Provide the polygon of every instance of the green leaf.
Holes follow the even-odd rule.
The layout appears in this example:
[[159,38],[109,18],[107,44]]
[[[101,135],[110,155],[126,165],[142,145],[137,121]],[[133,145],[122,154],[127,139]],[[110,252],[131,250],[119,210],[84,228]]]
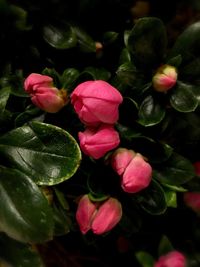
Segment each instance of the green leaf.
[[143,101],[140,106],[138,115],[139,117],[140,118],[136,121],[139,123],[144,126],[152,126],[157,124],[161,122],[165,116],[165,110],[160,103],[156,98],[150,95],[143,100]]
[[79,27],[75,26],[72,27],[75,34],[77,38],[77,40],[79,44],[81,51],[90,53],[92,52],[96,52],[96,44],[94,40],[93,41],[92,37],[87,34],[84,30]]
[[52,185],[60,183],[70,178],[76,171],[79,166],[81,158],[81,153],[78,145],[73,137],[67,132],[62,129],[55,126],[34,121],[27,126],[23,126],[8,133],[0,138],[0,150],[1,156],[6,164],[19,170],[33,179],[37,184],[44,185]]
[[85,68],[83,72],[82,71],[81,75],[87,75],[92,77],[92,79],[97,80],[102,80],[106,81],[110,78],[111,74],[110,72],[103,68],[88,67],[86,68]]
[[153,267],[154,265],[154,259],[151,255],[151,254],[148,253],[143,251],[140,251],[135,254],[135,255],[138,261],[142,267]]
[[42,72],[42,74],[49,76],[52,78],[53,78],[53,80],[54,86],[60,88],[61,84],[60,83],[61,78],[58,72],[53,68],[48,68],[46,67]]
[[167,204],[164,191],[160,184],[154,180],[152,180],[151,184],[145,189],[141,191],[135,196],[138,203],[140,207],[141,208],[152,215],[158,215],[162,214],[166,211],[167,207]]
[[161,256],[166,254],[169,253],[169,252],[174,250],[174,248],[171,243],[169,239],[168,240],[167,236],[163,235],[160,241],[158,248],[158,255]]
[[17,170],[7,168],[0,166],[0,194],[1,198],[0,205],[0,229],[12,238],[17,240],[23,242],[35,243],[42,242],[52,239],[53,229],[53,220],[52,212],[49,206],[47,201],[44,196],[41,192],[36,184],[26,175]]
[[181,55],[177,55],[179,56],[176,56],[168,60],[166,64],[169,65],[176,67],[176,68],[180,66],[182,62],[182,58]]
[[67,89],[68,92],[73,89],[74,89],[73,87],[80,74],[79,71],[74,68],[67,68],[67,70],[66,68],[62,74],[61,79],[62,88]]
[[128,41],[128,48],[133,56],[134,63],[140,68],[144,69],[156,66],[162,62],[165,53],[167,42],[166,32],[165,27],[163,23],[160,19],[153,17],[146,17],[138,19],[129,36]]
[[170,102],[173,108],[180,112],[191,112],[195,110],[197,108],[198,104],[198,99],[195,95],[192,90],[194,88],[190,85],[186,84],[182,82],[178,82],[176,87],[174,88],[172,93],[170,97]]
[[116,72],[117,75],[122,82],[130,86],[133,85],[136,80],[138,76],[138,73],[136,68],[131,62],[127,62],[119,66]]
[[194,168],[192,164],[189,160],[182,156],[176,153],[173,153],[171,157],[165,162],[164,163],[154,167],[153,172],[153,177],[160,181],[160,182],[165,183],[171,185],[179,185],[183,184],[192,179],[195,175]]
[[4,112],[8,99],[10,95],[10,88],[8,87],[6,87],[0,90],[0,114],[2,114]]
[[109,32],[105,32],[103,35],[103,41],[104,45],[109,45],[114,42],[115,42],[119,35],[119,33],[111,31],[107,31]]
[[169,58],[171,58],[180,54],[182,56],[183,64],[192,60],[199,56],[200,56],[199,48],[200,46],[200,23],[199,21],[192,24],[185,29],[182,34],[180,34],[175,43],[169,54]]
[[13,15],[14,15],[15,19],[15,23],[14,23],[16,28],[19,30],[23,31],[30,30],[31,28],[31,26],[28,26],[27,23],[27,12],[22,8],[18,6],[14,5],[10,5],[10,10]]
[[[0,260],[1,258],[2,259],[12,267],[28,267],[32,266],[37,267],[44,267],[44,265],[40,256],[34,248],[27,244],[25,244],[21,243],[9,238],[5,235],[0,234],[0,248],[1,246],[0,255]],[[0,261],[0,267],[1,265],[1,260]],[[3,264],[2,267],[4,266]]]
[[165,188],[164,190],[165,192],[165,196],[168,208],[169,207],[177,208],[177,196],[176,192]]
[[64,49],[68,49],[73,47],[76,46],[77,40],[76,34],[74,32],[71,26],[68,24],[63,25],[59,27],[55,25],[50,24],[43,27],[43,37],[46,42],[51,46],[57,49],[63,50]]
[[52,209],[53,209],[54,227],[54,234],[55,236],[59,236],[64,235],[70,232],[71,221],[70,219],[68,215],[67,217],[67,212],[61,207],[54,205],[53,205]]

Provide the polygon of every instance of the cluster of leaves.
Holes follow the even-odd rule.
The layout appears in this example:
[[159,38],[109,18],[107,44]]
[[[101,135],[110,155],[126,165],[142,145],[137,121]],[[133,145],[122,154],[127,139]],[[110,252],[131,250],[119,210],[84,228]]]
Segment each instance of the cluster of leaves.
[[[131,260],[138,262],[144,267],[152,267],[154,260],[144,249],[157,256],[155,250],[149,249],[152,244],[156,247],[160,238],[159,255],[167,245],[171,250],[169,240],[163,234],[171,232],[161,227],[157,233],[152,225],[164,217],[167,222],[174,219],[171,215],[171,210],[183,210],[187,215],[182,199],[182,192],[200,190],[200,182],[194,171],[193,162],[199,161],[200,137],[200,49],[200,22],[192,24],[178,37],[172,49],[168,50],[166,28],[161,19],[153,17],[140,18],[131,30],[126,30],[122,33],[107,31],[100,37],[103,48],[99,51],[94,40],[95,34],[91,37],[69,14],[65,19],[65,11],[73,7],[65,1],[49,1],[49,14],[45,16],[46,0],[43,5],[29,1],[20,1],[18,6],[4,0],[0,2],[0,12],[3,28],[0,34],[1,47],[0,55],[0,176],[0,263],[8,262],[12,266],[44,266],[35,245],[46,242],[78,230],[74,217],[79,196],[87,192],[94,201],[101,201],[112,195],[123,204],[123,218],[114,231],[113,241],[123,235],[131,242],[139,237],[143,242],[129,248],[131,252],[136,257]],[[81,154],[77,141],[77,133],[83,128],[70,103],[56,114],[46,114],[34,106],[23,89],[24,78],[32,72],[42,73],[52,77],[56,86],[67,90],[69,95],[79,82],[101,79],[107,81],[120,90],[124,99],[119,111],[120,117],[116,127],[120,135],[121,142],[120,146],[139,152],[147,158],[153,169],[153,180],[148,188],[136,194],[127,194],[121,190],[119,178],[106,162],[106,158],[95,161]],[[178,83],[166,94],[156,92],[152,86],[152,77],[162,64],[168,64],[176,67],[178,72]],[[89,234],[85,239],[89,243],[98,243],[99,239]],[[200,260],[193,250],[192,266],[198,266]],[[147,236],[155,234],[155,241],[149,241]],[[112,58],[108,55],[112,48],[115,52]],[[181,250],[181,239],[176,244]],[[192,223],[196,219],[191,214]],[[146,220],[154,221],[148,225]],[[99,241],[108,238],[109,234]],[[109,64],[111,58],[115,60]]]

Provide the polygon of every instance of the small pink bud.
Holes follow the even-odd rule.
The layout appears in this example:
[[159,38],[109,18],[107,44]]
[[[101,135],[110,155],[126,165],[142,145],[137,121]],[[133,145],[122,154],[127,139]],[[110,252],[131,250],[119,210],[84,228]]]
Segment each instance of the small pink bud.
[[122,97],[118,90],[105,81],[99,80],[94,81],[90,81],[84,82],[77,86],[71,95],[71,101],[77,114],[78,114],[80,120],[84,123],[89,126],[97,126],[101,123],[114,124],[118,119],[118,106],[122,101]]
[[185,204],[195,212],[200,214],[200,192],[186,192],[183,197],[184,199]]
[[89,195],[84,195],[80,200],[78,206],[76,214],[76,219],[79,225],[80,229],[83,234],[85,234],[90,230],[91,226],[91,222],[93,217],[96,212],[96,205],[92,202],[90,200],[88,196]]
[[154,76],[152,80],[154,89],[159,92],[165,92],[172,88],[176,83],[177,79],[177,72],[175,67],[168,65],[164,65],[159,68],[157,72]]
[[152,175],[152,169],[149,163],[146,162],[142,156],[138,153],[136,155],[129,164],[126,169],[122,177],[122,187],[124,191],[130,193],[134,193],[138,192],[147,187],[148,187],[151,181]]
[[56,88],[52,86],[52,78],[48,76],[34,73],[28,76],[24,82],[24,87],[26,92],[30,94],[32,102],[38,107],[43,110],[50,113],[55,113],[57,112],[66,105],[67,101],[67,95],[65,90],[63,89],[59,90]]
[[161,256],[155,264],[154,267],[186,267],[186,260],[185,256],[181,253],[177,251],[172,251],[165,255]]
[[113,198],[109,198],[109,199],[102,203],[98,202],[99,203],[94,203],[89,199],[88,195],[84,195],[80,200],[78,206],[76,214],[76,219],[79,225],[80,229],[83,234],[85,234],[91,229],[94,233],[99,235],[109,231],[120,221],[122,214],[122,208],[120,203],[117,199]]
[[87,155],[93,157],[94,159],[98,159],[102,157],[109,151],[115,148],[119,145],[120,141],[118,132],[110,125],[103,124],[97,129],[91,129],[87,128],[84,132],[79,132],[78,136],[79,136],[81,150]]
[[135,156],[136,154],[133,150],[129,150],[124,148],[119,148],[112,154],[111,161],[111,165],[114,170],[119,174],[117,175],[122,175],[125,171],[125,170],[131,161]]
[[122,208],[120,203],[117,199],[113,198],[110,198],[102,204],[99,208],[94,218],[92,223],[91,228],[93,232],[94,233],[99,235],[109,231],[119,222],[122,216]]

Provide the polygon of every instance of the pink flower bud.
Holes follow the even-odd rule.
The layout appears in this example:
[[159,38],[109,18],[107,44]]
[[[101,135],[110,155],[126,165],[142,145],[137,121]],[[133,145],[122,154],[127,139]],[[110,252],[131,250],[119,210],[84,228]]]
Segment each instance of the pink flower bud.
[[90,200],[88,196],[89,195],[84,195],[80,200],[78,206],[78,208],[76,214],[76,219],[79,225],[80,229],[83,234],[85,234],[89,231],[91,227],[91,223],[92,219],[96,212],[96,205],[92,202]]
[[122,175],[125,171],[125,170],[133,158],[136,154],[133,150],[129,150],[124,148],[119,148],[112,154],[111,161],[111,165],[114,170],[119,174],[117,175]]
[[35,73],[31,73],[25,80],[24,83],[24,87],[26,92],[31,93],[33,92],[33,88],[40,87],[52,87],[53,85],[53,80],[52,78],[48,76]]
[[94,218],[92,223],[91,228],[93,232],[94,233],[99,235],[109,231],[119,222],[122,216],[122,208],[120,203],[117,199],[113,198],[110,198],[102,204],[99,208]]
[[186,260],[185,256],[181,253],[177,251],[172,251],[165,255],[161,256],[155,264],[154,267],[186,267]]
[[177,78],[177,72],[175,67],[169,65],[165,65],[161,67],[160,67],[157,72],[154,76],[152,80],[154,89],[159,92],[165,92],[170,89],[176,84]]
[[122,101],[122,97],[118,90],[116,89],[108,83],[104,81],[100,80],[90,81],[84,82],[77,86],[71,95],[71,101],[74,106],[74,108],[79,117],[81,121],[87,125],[92,126],[97,126],[101,123],[114,124],[118,119],[118,106]]
[[58,89],[52,86],[52,78],[48,76],[33,73],[28,76],[25,81],[24,84],[25,91],[30,94],[32,102],[38,107],[43,110],[50,113],[54,113],[57,112],[66,105],[67,101],[67,98],[66,91],[62,89],[63,90],[58,90]]
[[90,229],[96,234],[102,234],[109,231],[120,221],[122,214],[122,208],[120,203],[117,199],[113,198],[109,198],[109,199],[102,203],[94,203],[89,199],[88,195],[84,195],[80,200],[78,206],[76,214],[76,219],[79,225],[80,229],[83,234],[86,234]]
[[184,199],[185,204],[195,212],[199,213],[200,215],[200,192],[186,192],[183,197]]
[[147,187],[148,187],[151,181],[152,173],[152,169],[149,163],[146,162],[142,156],[138,153],[136,155],[129,164],[126,169],[122,177],[122,187],[124,191],[130,193],[134,193],[138,192]]
[[83,132],[79,132],[78,136],[79,136],[81,150],[87,155],[93,157],[94,159],[98,159],[102,157],[109,151],[115,148],[119,145],[120,141],[118,132],[110,125],[103,124],[97,129],[87,129]]

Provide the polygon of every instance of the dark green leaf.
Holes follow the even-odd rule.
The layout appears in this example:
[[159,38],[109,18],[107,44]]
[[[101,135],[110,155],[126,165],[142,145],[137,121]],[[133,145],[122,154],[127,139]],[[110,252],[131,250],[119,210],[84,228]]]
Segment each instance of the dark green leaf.
[[74,89],[73,87],[80,74],[79,71],[74,68],[69,68],[65,69],[62,75],[61,80],[62,88],[68,89],[67,90],[68,92],[73,89]]
[[142,267],[153,267],[154,265],[154,259],[149,253],[142,251],[140,251],[135,254],[135,255],[138,261]]
[[71,48],[75,46],[77,42],[77,38],[75,33],[70,25],[66,24],[61,27],[60,27],[50,24],[43,27],[43,37],[46,42],[51,46],[57,49],[67,49]]
[[174,88],[172,93],[170,97],[170,102],[173,108],[180,112],[191,112],[195,110],[197,108],[198,104],[198,100],[192,90],[192,86],[184,83],[182,82],[178,82],[176,87]]
[[129,126],[133,126],[134,125],[136,120],[138,116],[138,106],[136,102],[131,98],[127,97],[125,97],[124,96],[123,101],[119,108],[119,123],[123,125]]
[[119,67],[116,72],[117,75],[122,82],[130,86],[133,85],[134,85],[135,81],[137,78],[138,73],[135,66],[130,62],[127,62],[123,64],[119,66]]
[[61,78],[58,72],[53,68],[45,68],[42,72],[43,76],[44,75],[50,76],[53,80],[54,86],[60,88],[61,84],[60,85],[61,81],[60,82]]
[[167,237],[168,236],[163,235],[165,236],[162,236],[162,237],[159,244],[158,251],[158,255],[161,256],[166,254],[169,253],[169,252],[174,250],[174,249],[170,241]]
[[118,37],[119,33],[111,31],[107,32],[105,32],[103,36],[103,41],[104,45],[108,45],[114,42],[115,42]]
[[1,156],[8,165],[13,167],[30,176],[37,184],[44,185],[52,185],[60,183],[69,178],[75,173],[80,163],[81,157],[81,153],[78,145],[73,137],[68,133],[60,128],[51,125],[33,121],[27,126],[20,127],[8,133],[0,138],[0,148]]
[[0,229],[12,238],[22,242],[27,242],[34,243],[43,242],[52,239],[53,231],[53,220],[52,212],[49,206],[47,201],[44,196],[41,192],[38,187],[29,177],[22,173],[17,170],[7,168],[0,166],[0,194],[1,198],[0,205]]
[[182,59],[181,55],[177,55],[179,56],[176,56],[168,60],[166,64],[169,65],[176,67],[176,68],[179,67],[182,61]]
[[[21,243],[9,238],[5,235],[1,234],[0,237],[0,248],[1,246],[0,255],[0,267],[1,265],[1,259],[2,259],[7,263],[8,263],[10,267],[28,267],[32,266],[37,267],[44,267],[44,265],[40,256],[37,252],[33,247],[33,246]],[[2,267],[4,266],[3,264]]]
[[71,221],[69,216],[66,215],[68,215],[66,210],[65,210],[60,207],[55,206],[57,205],[53,205],[52,209],[53,209],[54,227],[54,235],[56,236],[60,236],[66,234],[70,232]]
[[117,123],[116,126],[116,128],[119,133],[121,137],[121,138],[126,139],[130,141],[135,138],[141,136],[141,133],[135,130],[125,126],[121,124]]
[[141,208],[152,215],[158,215],[162,214],[166,211],[167,207],[167,204],[164,191],[160,185],[159,183],[154,180],[152,180],[152,181],[148,188],[141,191],[135,196],[136,198],[136,200]]
[[96,44],[94,40],[82,29],[80,27],[74,26],[73,25],[73,30],[77,38],[81,51],[86,52],[96,52]]
[[171,185],[180,185],[185,183],[190,180],[195,176],[194,169],[193,165],[192,164],[189,160],[182,156],[176,153],[173,153],[172,155],[167,161],[160,165],[155,167],[153,170],[153,177],[160,181],[160,182],[165,183]]
[[128,47],[132,54],[135,64],[140,68],[144,69],[156,66],[162,62],[165,53],[167,41],[166,38],[166,32],[165,27],[163,23],[160,19],[151,17],[146,17],[144,18],[140,18],[135,25],[132,30],[129,36],[128,41]]
[[15,18],[15,27],[19,30],[23,31],[26,30],[30,30],[31,28],[31,26],[28,26],[27,23],[27,14],[26,10],[25,10],[22,8],[18,6],[14,5],[10,5],[10,10],[14,16]]
[[128,49],[126,48],[124,48],[121,52],[119,60],[119,65],[121,65],[125,63],[131,62],[131,57]]
[[165,115],[165,110],[160,103],[156,98],[150,95],[145,98],[140,106],[138,115],[139,117],[139,119],[137,120],[141,125],[146,126],[152,126],[157,124],[161,122],[163,119]]
[[0,113],[1,115],[4,111],[10,94],[10,88],[8,87],[6,87],[0,90]]
[[80,74],[85,75],[87,75],[92,77],[92,79],[97,80],[102,80],[106,81],[110,78],[111,74],[110,72],[103,68],[88,67]]
[[169,58],[171,58],[175,56],[180,55],[182,56],[183,63],[188,62],[195,59],[195,58],[200,56],[200,50],[199,52],[200,42],[200,23],[199,21],[192,24],[184,30],[182,34],[178,37],[174,45],[169,54]]

